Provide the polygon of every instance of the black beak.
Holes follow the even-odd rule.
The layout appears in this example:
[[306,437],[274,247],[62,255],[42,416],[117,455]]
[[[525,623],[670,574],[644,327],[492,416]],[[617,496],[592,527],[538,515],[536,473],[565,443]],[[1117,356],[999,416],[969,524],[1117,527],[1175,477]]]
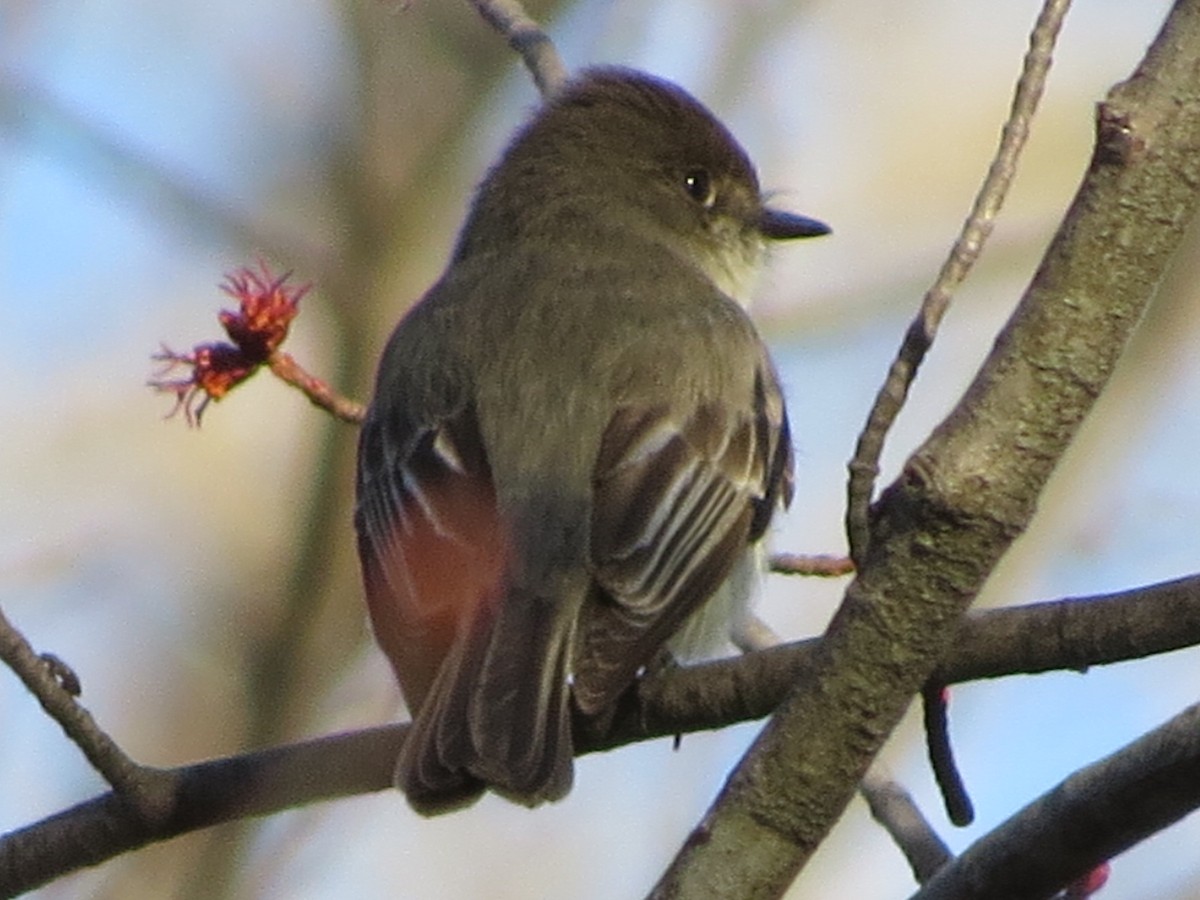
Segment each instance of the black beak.
[[831,232],[831,228],[824,223],[814,219],[766,207],[762,211],[759,222],[759,229],[765,237],[776,240],[822,236]]

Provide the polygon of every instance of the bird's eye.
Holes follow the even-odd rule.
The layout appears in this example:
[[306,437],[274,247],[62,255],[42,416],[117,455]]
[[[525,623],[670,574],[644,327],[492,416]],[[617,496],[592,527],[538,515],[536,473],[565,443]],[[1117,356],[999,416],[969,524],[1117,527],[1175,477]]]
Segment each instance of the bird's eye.
[[691,169],[684,175],[684,186],[690,197],[707,209],[712,207],[716,200],[716,190],[710,175],[705,169]]

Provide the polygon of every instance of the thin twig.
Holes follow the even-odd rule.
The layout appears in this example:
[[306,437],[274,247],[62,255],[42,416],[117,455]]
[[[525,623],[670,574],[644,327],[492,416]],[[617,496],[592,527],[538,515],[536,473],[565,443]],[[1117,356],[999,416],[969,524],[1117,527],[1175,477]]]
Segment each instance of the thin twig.
[[1052,51],[1071,0],[1046,0],[1030,36],[1030,44],[1016,88],[1008,120],[1003,128],[999,147],[962,230],[932,286],[924,296],[919,313],[910,326],[861,433],[848,473],[846,526],[851,558],[861,567],[870,542],[870,506],[884,441],[907,397],[907,393],[930,346],[955,291],[969,273],[992,229],[997,215],[1013,179],[1018,158],[1028,137],[1030,124],[1042,94],[1052,59]]
[[526,12],[518,0],[469,0],[486,22],[507,39],[509,44],[523,59],[543,97],[550,98],[565,84],[569,77],[568,71],[551,40],[540,27]]
[[326,382],[307,372],[290,354],[277,350],[268,358],[268,365],[275,376],[304,393],[313,404],[343,421],[353,424],[361,424],[365,416],[365,406],[338,393]]
[[769,571],[781,574],[818,577],[838,577],[853,573],[855,564],[850,558],[826,554],[811,555],[788,553],[776,553],[769,558]]
[[928,757],[950,821],[957,826],[964,827],[974,822],[974,808],[955,760],[950,739],[948,717],[949,689],[938,682],[930,681],[922,688],[923,722],[925,731]]
[[76,702],[79,684],[74,672],[56,657],[48,655],[39,656],[24,637],[0,610],[0,659],[13,670],[51,718],[58,722],[70,740],[78,746],[92,766],[107,780],[119,797],[133,808],[143,823],[151,825],[162,820],[169,810],[169,776],[160,770],[142,766],[127,756],[121,749],[98,725],[88,711]]

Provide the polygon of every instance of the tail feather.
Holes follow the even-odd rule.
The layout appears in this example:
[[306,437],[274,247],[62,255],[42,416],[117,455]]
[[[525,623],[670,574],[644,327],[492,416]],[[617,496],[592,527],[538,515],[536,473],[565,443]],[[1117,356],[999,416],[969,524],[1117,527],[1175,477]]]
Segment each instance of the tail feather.
[[396,766],[396,782],[417,811],[430,815],[469,805],[487,788],[528,807],[563,797],[571,787],[573,758],[567,677],[574,616],[563,615],[562,600],[547,601],[530,594],[513,591],[498,604],[482,603],[444,661],[429,693],[417,714]]

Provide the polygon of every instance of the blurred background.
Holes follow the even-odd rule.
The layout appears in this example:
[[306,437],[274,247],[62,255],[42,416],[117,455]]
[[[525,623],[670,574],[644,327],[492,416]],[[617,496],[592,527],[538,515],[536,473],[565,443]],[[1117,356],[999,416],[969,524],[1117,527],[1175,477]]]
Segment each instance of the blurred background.
[[[83,701],[134,758],[164,767],[405,716],[388,668],[367,635],[350,527],[354,430],[316,411],[297,393],[263,375],[210,409],[196,431],[145,386],[160,341],[180,350],[216,338],[222,274],[260,258],[314,285],[287,348],[306,365],[362,399],[389,328],[440,271],[476,180],[537,99],[528,75],[463,1],[201,2],[0,0],[0,605],[39,650],[60,654],[83,678]],[[676,80],[711,106],[741,139],[784,205],[833,224],[833,237],[779,249],[755,312],[782,368],[796,437],[798,496],[774,543],[793,552],[841,552],[845,461],[905,326],[958,229],[993,152],[1038,2],[725,0],[531,2],[570,65],[630,63]],[[424,822],[394,793],[343,800],[152,846],[43,889],[37,897],[321,898],[638,897],[652,884],[760,726],[750,725],[581,758],[572,795],[534,813],[488,798],[464,813]],[[1193,233],[1100,406],[1054,478],[1032,529],[1007,556],[980,603],[1007,604],[1110,591],[1191,573],[1198,568],[1200,398],[1200,233]],[[1089,0],[1068,17],[1045,100],[1012,195],[983,261],[958,299],[886,451],[885,480],[956,400],[1018,299],[1074,190],[1091,152],[1094,103],[1131,71],[1164,17],[1166,0]],[[960,849],[1076,768],[1113,751],[1198,698],[1200,654],[1191,651],[1099,670],[962,686],[955,691],[951,727],[979,820],[961,831],[945,823],[911,714],[883,754],[953,848]],[[8,671],[0,671],[0,831],[20,826],[100,792],[105,786]],[[903,859],[856,800],[789,898],[898,898],[914,889]],[[1191,819],[1115,860],[1106,897],[1179,898],[1200,896],[1200,824]],[[787,638],[819,633],[845,584],[771,579],[761,614]]]

